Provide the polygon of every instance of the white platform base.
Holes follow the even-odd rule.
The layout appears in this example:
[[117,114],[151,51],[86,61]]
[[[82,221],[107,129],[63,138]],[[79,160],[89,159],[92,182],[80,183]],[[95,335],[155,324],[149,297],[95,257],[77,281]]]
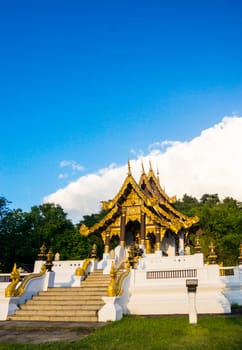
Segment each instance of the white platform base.
[[118,303],[117,302],[119,299],[119,297],[103,297],[102,299],[104,300],[105,304],[99,311],[98,314],[98,320],[99,322],[116,321],[121,319],[123,315],[122,309]]

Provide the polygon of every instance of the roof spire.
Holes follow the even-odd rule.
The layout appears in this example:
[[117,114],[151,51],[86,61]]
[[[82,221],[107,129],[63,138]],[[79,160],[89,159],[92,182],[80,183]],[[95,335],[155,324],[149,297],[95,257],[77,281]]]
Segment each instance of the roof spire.
[[131,171],[130,160],[128,160],[128,175],[131,175]]
[[151,160],[149,160],[150,171],[153,171],[152,166]]
[[142,170],[142,174],[145,174],[144,165],[142,160],[141,162]]

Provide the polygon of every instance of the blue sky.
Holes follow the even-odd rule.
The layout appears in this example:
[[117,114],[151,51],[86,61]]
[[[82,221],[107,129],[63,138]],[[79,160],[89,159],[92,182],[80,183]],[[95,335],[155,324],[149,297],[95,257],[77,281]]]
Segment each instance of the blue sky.
[[166,140],[190,141],[206,129],[212,127],[227,115],[242,115],[242,2],[237,0],[159,1],[124,1],[54,1],[50,0],[14,1],[0,1],[0,30],[1,34],[0,77],[0,107],[1,127],[0,150],[1,154],[0,173],[0,194],[12,202],[12,207],[27,210],[33,205],[40,205],[43,198],[83,176],[97,172],[114,162],[119,166],[126,164],[128,159],[149,152],[149,145]]

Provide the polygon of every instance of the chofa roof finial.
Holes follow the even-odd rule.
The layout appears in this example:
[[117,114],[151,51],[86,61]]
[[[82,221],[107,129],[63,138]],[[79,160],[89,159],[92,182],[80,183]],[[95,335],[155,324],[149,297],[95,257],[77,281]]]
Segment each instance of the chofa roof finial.
[[131,169],[130,160],[128,160],[128,175],[131,175]]
[[150,171],[153,171],[152,166],[151,160],[149,160]]
[[142,174],[144,174],[145,173],[143,161],[142,159],[141,164],[142,170]]

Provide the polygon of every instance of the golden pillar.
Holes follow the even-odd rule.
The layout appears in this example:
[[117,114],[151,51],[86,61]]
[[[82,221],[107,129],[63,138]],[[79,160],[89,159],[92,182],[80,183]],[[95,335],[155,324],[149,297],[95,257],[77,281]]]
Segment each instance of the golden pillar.
[[161,227],[160,230],[160,250],[162,250],[162,247],[161,242],[162,242],[164,237],[165,237],[166,232],[166,228],[165,227]]
[[148,237],[146,237],[145,242],[146,254],[150,254],[151,252],[151,247],[150,238]]
[[121,213],[120,228],[120,245],[124,247],[125,245],[125,233],[126,217],[126,207],[122,207],[121,209]]
[[160,233],[160,227],[156,227],[155,231],[156,233],[156,249],[154,250],[159,251],[161,250]]
[[140,235],[141,240],[141,242],[140,240],[141,245],[145,245],[145,234],[146,222],[146,218],[145,213],[141,212],[141,232],[140,230],[141,237]]
[[110,230],[109,228],[106,232],[105,239],[105,244],[104,253],[108,254],[110,249]]

